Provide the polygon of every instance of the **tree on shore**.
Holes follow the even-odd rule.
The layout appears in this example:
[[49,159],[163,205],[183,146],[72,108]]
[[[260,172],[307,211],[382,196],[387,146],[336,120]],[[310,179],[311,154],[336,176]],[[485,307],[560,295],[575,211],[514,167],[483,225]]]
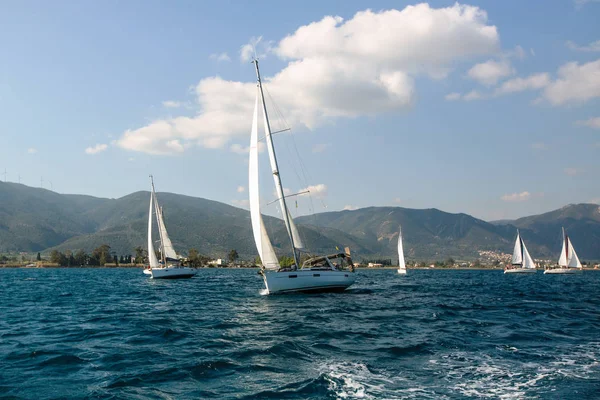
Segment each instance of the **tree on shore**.
[[295,262],[293,257],[287,256],[281,256],[279,259],[279,263],[281,267],[289,267],[293,266]]
[[106,244],[104,244],[93,250],[91,257],[94,261],[94,265],[98,265],[103,266],[110,260],[113,258],[110,255],[110,246]]
[[141,247],[139,246],[135,248],[136,255],[135,258],[135,262],[136,264],[140,264],[143,263],[146,256],[146,251]]
[[228,258],[230,262],[230,263],[234,263],[239,257],[237,250],[233,249],[228,253]]
[[39,251],[37,254],[36,260],[38,261],[41,261],[41,255]]

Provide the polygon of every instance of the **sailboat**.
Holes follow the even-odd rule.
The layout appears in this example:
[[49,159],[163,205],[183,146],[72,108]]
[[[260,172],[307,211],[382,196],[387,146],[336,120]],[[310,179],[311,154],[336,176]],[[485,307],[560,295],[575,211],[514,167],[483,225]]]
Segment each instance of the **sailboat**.
[[402,235],[402,231],[400,226],[399,228],[398,247],[399,263],[398,274],[406,274],[406,268],[403,250]]
[[582,272],[582,265],[575,251],[570,239],[563,228],[562,231],[563,239],[563,243],[561,253],[558,261],[558,265],[554,267],[547,268],[544,272],[544,274],[572,274]]
[[[298,292],[342,291],[354,283],[356,276],[351,258],[348,250],[325,256],[316,257],[306,260],[300,268],[299,257],[299,252],[305,250],[297,228],[287,206],[280,175],[266,106],[260,74],[258,60],[254,59],[254,63],[257,77],[257,88],[251,133],[251,138],[249,158],[249,201],[253,234],[256,246],[261,262],[261,268],[259,272],[262,276],[265,284],[267,294]],[[266,141],[272,173],[281,212],[287,231],[295,264],[290,267],[281,267],[265,227],[260,210],[260,203],[258,167],[258,115],[259,103],[262,108]]]
[[511,265],[510,267],[505,268],[504,272],[505,274],[514,273],[536,273],[536,267],[534,261],[530,255],[520,235],[520,233],[517,229],[517,235],[514,247]]
[[[150,175],[152,186],[150,201],[148,223],[148,253],[149,265],[143,272],[155,279],[170,279],[191,278],[197,273],[196,269],[188,267],[182,265],[174,249],[171,241],[168,235],[164,221],[162,208],[158,204],[152,175]],[[159,261],[156,255],[153,244],[152,235],[152,221],[153,212],[156,216],[160,239],[160,248],[161,260]]]

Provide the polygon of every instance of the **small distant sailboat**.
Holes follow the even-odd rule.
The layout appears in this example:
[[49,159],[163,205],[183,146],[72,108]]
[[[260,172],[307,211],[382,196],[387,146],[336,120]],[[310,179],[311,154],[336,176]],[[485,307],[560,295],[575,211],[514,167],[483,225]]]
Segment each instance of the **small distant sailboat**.
[[398,246],[399,266],[398,270],[398,274],[406,274],[407,272],[406,267],[403,250],[402,235],[401,225],[399,228]]
[[[263,91],[259,69],[258,60],[254,60],[257,78],[257,90],[253,117],[249,158],[249,200],[252,226],[255,243],[262,263],[260,272],[265,283],[267,294],[294,292],[343,291],[355,282],[356,276],[349,251],[330,255],[312,258],[304,262],[300,268],[298,252],[304,248],[303,244],[286,203],[277,162]],[[281,212],[290,242],[295,264],[288,268],[281,267],[266,230],[260,210],[258,155],[258,116],[259,100],[263,112],[265,136],[272,173],[274,180]]]
[[554,267],[547,268],[544,272],[544,274],[571,274],[578,273],[582,272],[582,265],[577,255],[570,239],[563,228],[562,231],[563,239],[563,243],[561,253],[558,261],[558,265]]
[[521,274],[526,273],[536,273],[536,267],[534,261],[530,255],[520,235],[520,233],[517,229],[517,235],[516,239],[512,258],[511,267],[506,268],[504,271],[505,274],[513,273],[517,273]]
[[[169,237],[165,225],[161,207],[159,207],[154,187],[153,178],[151,174],[152,191],[151,192],[148,223],[148,250],[149,266],[143,272],[155,279],[170,279],[191,278],[197,273],[196,269],[184,266],[182,266]],[[152,235],[152,218],[153,212],[156,216],[158,225],[161,246],[160,247],[161,260],[159,261],[156,255],[153,244]]]

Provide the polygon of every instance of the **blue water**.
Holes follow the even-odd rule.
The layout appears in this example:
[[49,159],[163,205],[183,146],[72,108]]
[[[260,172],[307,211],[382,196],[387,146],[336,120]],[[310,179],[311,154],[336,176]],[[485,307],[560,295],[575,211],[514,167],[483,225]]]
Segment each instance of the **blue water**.
[[130,399],[163,398],[321,399],[326,398],[405,398],[409,399],[502,398],[580,399],[600,397],[600,273],[589,272],[575,276],[504,276],[501,271],[409,271],[408,276],[398,276],[394,270],[360,271],[356,286],[342,294],[261,296],[261,278],[252,270],[206,269],[190,280],[166,281],[148,279],[140,270],[126,269],[0,269],[0,397],[35,399],[67,398]]

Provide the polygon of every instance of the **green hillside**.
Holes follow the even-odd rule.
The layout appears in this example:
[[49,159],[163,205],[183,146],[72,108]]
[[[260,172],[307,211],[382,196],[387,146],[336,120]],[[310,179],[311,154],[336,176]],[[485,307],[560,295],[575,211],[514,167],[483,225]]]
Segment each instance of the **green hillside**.
[[[444,260],[449,257],[476,259],[482,249],[511,253],[517,226],[521,229],[521,233],[534,257],[555,257],[560,250],[560,229],[562,225],[569,231],[581,259],[600,259],[600,214],[598,205],[581,204],[567,206],[554,211],[513,221],[499,221],[492,224],[464,214],[453,214],[434,209],[419,210],[396,207],[370,207],[352,211],[329,212],[297,218],[300,233],[307,247],[314,253],[328,253],[349,246],[357,259],[382,257],[395,259],[398,225],[403,227],[405,253],[408,259]],[[0,182],[0,252],[15,251],[84,250],[88,252],[103,244],[108,244],[118,254],[132,254],[137,246],[146,247],[149,192],[136,192],[118,199],[107,199],[78,195],[65,195],[46,190],[13,183]],[[253,259],[256,254],[248,211],[215,201],[170,193],[158,193],[158,199],[163,208],[167,227],[176,250],[184,255],[192,246],[203,254],[215,257],[224,257],[230,249],[236,249],[242,258]],[[289,255],[287,235],[282,221],[274,217],[264,216],[265,222],[277,253]]]

